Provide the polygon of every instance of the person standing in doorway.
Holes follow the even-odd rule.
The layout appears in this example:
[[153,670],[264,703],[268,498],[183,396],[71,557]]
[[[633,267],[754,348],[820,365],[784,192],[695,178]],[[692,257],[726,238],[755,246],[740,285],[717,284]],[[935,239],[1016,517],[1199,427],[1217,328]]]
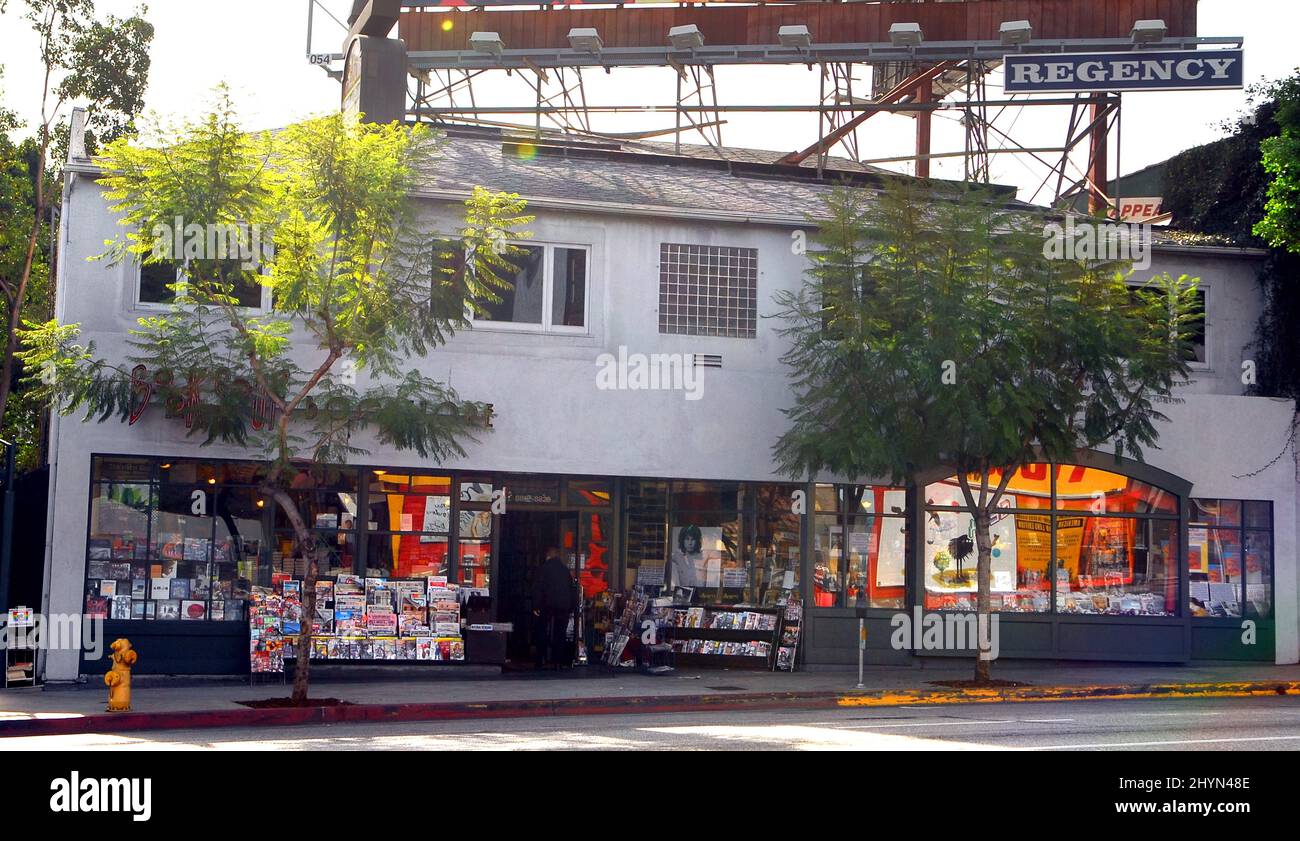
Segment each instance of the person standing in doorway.
[[539,618],[541,632],[538,641],[536,656],[536,665],[540,670],[548,659],[557,668],[571,665],[571,658],[566,657],[567,649],[565,637],[569,619],[575,607],[575,582],[557,547],[551,547],[546,550],[545,559],[536,579],[534,590],[534,615]]

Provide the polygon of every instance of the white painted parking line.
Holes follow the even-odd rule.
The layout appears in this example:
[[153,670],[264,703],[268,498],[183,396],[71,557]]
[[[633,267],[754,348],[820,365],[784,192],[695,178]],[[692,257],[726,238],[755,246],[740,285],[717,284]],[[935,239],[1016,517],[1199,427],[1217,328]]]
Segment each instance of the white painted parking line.
[[1300,735],[1294,736],[1246,737],[1209,739],[1167,740],[1155,741],[1121,742],[1086,744],[1073,744],[1025,747],[1012,749],[1030,751],[1069,750],[1100,748],[1147,747],[1177,745],[1212,744],[1252,743],[1300,740]]

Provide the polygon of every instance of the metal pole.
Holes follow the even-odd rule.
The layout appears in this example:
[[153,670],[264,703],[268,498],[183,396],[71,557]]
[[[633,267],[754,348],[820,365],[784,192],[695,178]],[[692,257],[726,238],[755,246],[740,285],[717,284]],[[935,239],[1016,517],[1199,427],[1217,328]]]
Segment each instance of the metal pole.
[[866,584],[865,576],[859,580],[858,591],[855,602],[855,609],[859,624],[859,635],[858,678],[857,689],[864,689],[864,662],[867,634],[865,622],[868,604],[866,596]]
[[859,637],[858,676],[857,689],[864,689],[864,659],[866,643],[866,630],[864,618],[859,618]]
[[0,613],[9,609],[9,589],[11,558],[11,548],[13,524],[13,512],[15,501],[14,484],[16,444],[0,439],[0,444],[4,444],[6,448],[3,500],[4,504],[3,519],[0,523]]

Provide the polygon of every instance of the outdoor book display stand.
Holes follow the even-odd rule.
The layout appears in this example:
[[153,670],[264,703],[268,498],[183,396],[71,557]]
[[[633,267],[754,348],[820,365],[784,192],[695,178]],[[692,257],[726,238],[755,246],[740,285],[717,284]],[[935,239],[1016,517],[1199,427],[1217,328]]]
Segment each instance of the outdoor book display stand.
[[671,617],[665,616],[663,634],[671,642],[677,665],[770,670],[777,645],[777,637],[784,608],[722,605],[694,606],[677,605],[664,610],[671,611]]

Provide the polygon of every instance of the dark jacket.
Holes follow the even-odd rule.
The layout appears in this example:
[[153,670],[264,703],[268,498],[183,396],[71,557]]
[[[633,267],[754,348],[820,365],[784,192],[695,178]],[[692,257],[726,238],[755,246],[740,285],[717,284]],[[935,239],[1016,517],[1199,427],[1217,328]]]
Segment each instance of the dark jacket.
[[534,608],[543,611],[572,611],[575,606],[575,584],[567,566],[561,558],[548,558],[538,571],[534,586]]

